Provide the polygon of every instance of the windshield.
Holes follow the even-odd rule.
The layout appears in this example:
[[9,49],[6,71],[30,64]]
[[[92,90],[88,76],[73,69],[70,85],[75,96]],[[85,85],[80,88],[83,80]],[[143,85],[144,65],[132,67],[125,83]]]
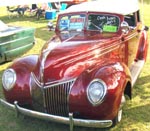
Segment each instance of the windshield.
[[69,31],[73,30],[78,31],[82,31],[86,25],[86,29],[88,30],[95,31],[106,32],[110,32],[114,33],[117,32],[119,27],[120,21],[119,17],[113,15],[105,14],[89,14],[88,17],[87,22],[85,21],[86,19],[86,15],[84,14],[69,14],[62,16],[59,21],[58,26],[60,31]]
[[61,19],[59,21],[59,30],[62,31],[67,30],[71,30],[82,31],[84,27],[85,19],[85,14],[77,14],[75,15],[68,15],[61,17]]
[[120,20],[119,19],[117,16],[110,15],[104,14],[90,14],[88,17],[88,23],[87,30],[94,30],[94,31],[96,30],[102,32],[117,32],[118,30]]

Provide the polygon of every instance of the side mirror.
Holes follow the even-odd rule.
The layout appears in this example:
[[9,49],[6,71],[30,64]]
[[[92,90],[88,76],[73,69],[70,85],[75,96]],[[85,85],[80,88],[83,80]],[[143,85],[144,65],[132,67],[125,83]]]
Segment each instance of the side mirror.
[[49,21],[47,25],[49,30],[50,31],[54,31],[55,30],[54,25],[51,21],[50,22]]
[[130,28],[128,23],[125,21],[124,20],[121,24],[121,28],[123,33],[126,34],[128,33]]

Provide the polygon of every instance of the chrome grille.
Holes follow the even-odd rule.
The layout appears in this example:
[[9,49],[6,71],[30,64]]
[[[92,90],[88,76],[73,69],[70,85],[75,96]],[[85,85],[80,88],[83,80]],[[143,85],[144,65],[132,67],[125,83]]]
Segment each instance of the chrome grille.
[[72,80],[65,83],[57,84],[56,84],[49,87],[44,88],[44,103],[45,101],[44,105],[47,113],[49,113],[55,115],[64,116],[68,116],[69,112],[68,99],[69,92],[74,81],[75,80]]

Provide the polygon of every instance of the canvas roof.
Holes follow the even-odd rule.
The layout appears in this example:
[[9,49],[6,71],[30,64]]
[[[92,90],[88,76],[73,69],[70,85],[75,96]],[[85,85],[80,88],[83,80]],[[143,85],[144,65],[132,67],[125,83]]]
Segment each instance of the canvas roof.
[[76,12],[87,11],[102,12],[106,12],[120,14],[124,15],[132,13],[137,11],[138,9],[139,11],[139,5],[138,0],[99,0],[95,1],[86,2],[76,5],[72,6],[63,12],[62,13]]

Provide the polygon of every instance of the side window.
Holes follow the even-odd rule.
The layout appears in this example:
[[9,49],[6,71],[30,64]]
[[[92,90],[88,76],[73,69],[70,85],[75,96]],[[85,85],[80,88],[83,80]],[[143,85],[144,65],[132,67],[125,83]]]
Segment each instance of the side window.
[[136,25],[136,14],[134,13],[132,14],[126,15],[124,19],[129,25],[130,26],[135,27]]

